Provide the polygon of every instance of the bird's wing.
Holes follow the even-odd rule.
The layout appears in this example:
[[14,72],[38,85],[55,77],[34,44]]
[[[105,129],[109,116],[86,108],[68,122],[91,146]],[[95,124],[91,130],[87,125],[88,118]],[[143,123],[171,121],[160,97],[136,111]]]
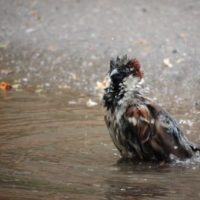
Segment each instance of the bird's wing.
[[[199,149],[189,141],[187,139],[183,134],[176,120],[171,117],[167,112],[154,102],[152,100],[138,95],[135,98],[137,101],[130,103],[126,110],[125,115],[130,126],[133,131],[132,132],[138,139],[138,141],[143,152],[148,152],[153,151],[149,154],[154,155],[159,159],[168,159],[170,154],[173,154],[180,158],[186,158],[191,157],[195,148]],[[146,149],[146,145],[144,144],[148,144],[148,149]]]
[[132,129],[134,129],[137,134],[138,138],[141,143],[145,143],[149,138],[150,135],[149,126],[152,121],[148,108],[143,104],[131,104],[127,109],[125,115],[130,124],[131,127],[132,125]]
[[150,143],[152,135],[152,124],[154,123],[154,119],[152,117],[147,105],[145,105],[144,99],[138,99],[134,98],[134,100],[130,102],[124,114],[124,119],[125,117],[124,124],[124,132],[126,135],[128,148],[132,151],[136,153],[138,157],[143,158],[154,159],[155,157],[153,150],[150,145]]

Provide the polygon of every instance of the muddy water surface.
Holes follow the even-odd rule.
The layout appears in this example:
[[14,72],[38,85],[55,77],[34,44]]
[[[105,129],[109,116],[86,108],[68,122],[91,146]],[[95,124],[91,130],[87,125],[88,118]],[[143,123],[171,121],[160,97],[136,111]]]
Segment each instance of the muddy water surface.
[[[156,163],[134,162],[120,162],[118,152],[114,147],[107,132],[103,119],[103,109],[99,105],[89,109],[85,104],[87,96],[77,94],[69,91],[60,95],[50,94],[37,94],[25,92],[17,92],[13,90],[12,91],[1,93],[0,98],[0,108],[1,112],[0,121],[0,128],[1,132],[0,137],[1,142],[0,147],[0,193],[1,199],[113,199],[200,199],[199,187],[200,183],[200,159],[197,157],[184,162],[176,161],[170,164],[164,166],[160,166]],[[195,142],[199,141],[198,126],[188,123],[187,118],[180,121],[187,132],[188,137]],[[196,115],[198,118],[198,111],[192,111],[187,115]],[[184,115],[179,106],[175,112]]]
[[[68,0],[52,1],[26,1],[0,0],[0,81],[8,82],[17,88],[7,92],[0,89],[0,200],[55,199],[143,199],[200,199],[200,160],[197,156],[193,159],[182,162],[176,160],[172,163],[161,167],[156,163],[132,162],[119,162],[119,155],[110,139],[103,120],[103,110],[100,105],[90,108],[86,107],[86,101],[90,98],[98,103],[98,98],[95,91],[96,81],[102,81],[107,72],[110,58],[128,53],[130,57],[139,59],[145,72],[145,85],[144,94],[157,101],[173,115],[180,123],[187,137],[194,142],[200,144],[200,54],[200,1],[193,0],[137,1],[98,0],[98,1],[81,0],[72,1]],[[162,61],[168,57],[173,68],[165,66]],[[5,70],[12,70],[11,74],[5,74]]]

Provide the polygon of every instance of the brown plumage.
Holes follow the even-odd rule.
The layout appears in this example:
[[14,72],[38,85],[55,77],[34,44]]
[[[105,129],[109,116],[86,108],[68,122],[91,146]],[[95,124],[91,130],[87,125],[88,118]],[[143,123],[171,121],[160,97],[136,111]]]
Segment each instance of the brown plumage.
[[166,161],[170,160],[170,155],[172,154],[182,159],[188,158],[192,157],[196,150],[200,150],[198,146],[188,140],[184,135],[175,119],[166,111],[152,100],[141,95],[138,91],[142,84],[144,72],[141,70],[139,61],[135,59],[128,60],[127,54],[120,59],[118,56],[116,60],[111,60],[110,65],[109,78],[110,76],[110,82],[107,88],[105,88],[105,93],[103,97],[103,102],[106,109],[105,117],[105,121],[111,137],[115,145],[123,157],[128,158],[136,158],[149,160]]
[[133,72],[134,70],[136,74],[142,79],[144,75],[144,73],[140,68],[140,64],[138,60],[136,59],[133,59],[129,60],[129,62],[127,64],[129,67],[133,69]]

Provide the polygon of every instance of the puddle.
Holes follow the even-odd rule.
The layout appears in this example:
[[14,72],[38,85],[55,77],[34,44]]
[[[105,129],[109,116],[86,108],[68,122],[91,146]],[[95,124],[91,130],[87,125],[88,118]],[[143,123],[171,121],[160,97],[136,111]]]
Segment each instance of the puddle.
[[[0,128],[1,132],[0,137],[1,142],[0,147],[0,183],[1,187],[0,192],[2,198],[21,199],[68,199],[133,199],[190,199],[199,197],[199,179],[200,168],[198,159],[187,162],[177,162],[161,167],[156,163],[134,162],[118,162],[119,158],[119,154],[113,145],[107,132],[103,119],[103,109],[99,106],[88,108],[85,103],[87,96],[81,96],[73,91],[60,95],[55,95],[54,93],[42,94],[38,94],[23,92],[18,92],[12,90],[7,93],[7,95],[0,93],[0,109],[2,114],[0,117]],[[76,104],[69,104],[70,101],[76,101]],[[184,127],[190,128],[188,124],[183,124]],[[200,129],[196,127],[196,133]],[[82,101],[78,100],[82,97]],[[190,129],[193,131],[194,127]]]
[[[30,5],[28,1],[8,1],[0,1],[1,20],[0,33],[0,80],[11,84],[16,87],[9,91],[0,90],[0,199],[24,200],[31,199],[70,199],[101,200],[154,199],[200,199],[200,161],[198,157],[183,162],[177,161],[163,166],[150,162],[119,162],[119,155],[110,138],[103,119],[104,111],[99,104],[90,108],[85,105],[89,99],[98,103],[98,98],[95,89],[97,81],[102,81],[107,72],[110,58],[127,53],[131,57],[139,59],[145,72],[145,80],[143,94],[155,100],[177,119],[189,140],[200,144],[200,92],[199,25],[199,2],[183,1],[185,2],[157,1],[147,4],[147,1],[138,1],[135,5],[130,1],[94,1],[64,1],[48,3],[44,1],[33,1]],[[168,58],[173,67],[165,66],[163,61]]]

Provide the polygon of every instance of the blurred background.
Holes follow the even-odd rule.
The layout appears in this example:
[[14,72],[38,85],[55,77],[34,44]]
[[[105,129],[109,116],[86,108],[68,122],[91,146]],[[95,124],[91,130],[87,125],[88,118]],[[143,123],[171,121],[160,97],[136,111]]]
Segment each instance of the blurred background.
[[[179,162],[160,168],[154,163],[118,163],[119,155],[112,143],[105,126],[103,117],[104,111],[99,103],[97,87],[97,81],[102,82],[109,68],[109,61],[112,57],[121,56],[128,54],[130,58],[138,58],[145,73],[145,87],[142,91],[144,95],[151,97],[169,111],[178,121],[189,139],[200,144],[200,78],[200,1],[194,0],[161,0],[146,1],[112,0],[108,1],[102,0],[66,0],[52,1],[0,0],[0,81],[11,84],[13,88],[7,92],[1,85],[0,102],[0,136],[1,140],[0,147],[0,199],[64,199],[68,198],[77,199],[199,199],[199,180],[198,175],[200,171],[198,158],[184,162]],[[87,106],[88,99],[92,99],[94,107]]]
[[[126,54],[132,57],[139,59],[146,73],[146,80],[149,84],[153,81],[169,90],[168,82],[182,85],[186,82],[193,87],[195,79],[197,81],[200,72],[199,47],[200,37],[199,14],[200,2],[196,1],[173,1],[169,0],[159,1],[154,0],[150,3],[143,1],[96,1],[80,0],[72,1],[62,0],[56,3],[49,0],[44,2],[40,1],[33,1],[31,2],[23,1],[0,0],[1,25],[0,40],[1,44],[0,53],[0,67],[13,70],[12,78],[10,80],[23,78],[29,84],[36,82],[42,84],[49,83],[51,85],[50,89],[62,84],[66,84],[75,89],[83,90],[90,93],[94,92],[94,85],[96,81],[103,78],[107,72],[110,58]],[[171,69],[164,67],[163,60],[169,58],[173,68]]]

